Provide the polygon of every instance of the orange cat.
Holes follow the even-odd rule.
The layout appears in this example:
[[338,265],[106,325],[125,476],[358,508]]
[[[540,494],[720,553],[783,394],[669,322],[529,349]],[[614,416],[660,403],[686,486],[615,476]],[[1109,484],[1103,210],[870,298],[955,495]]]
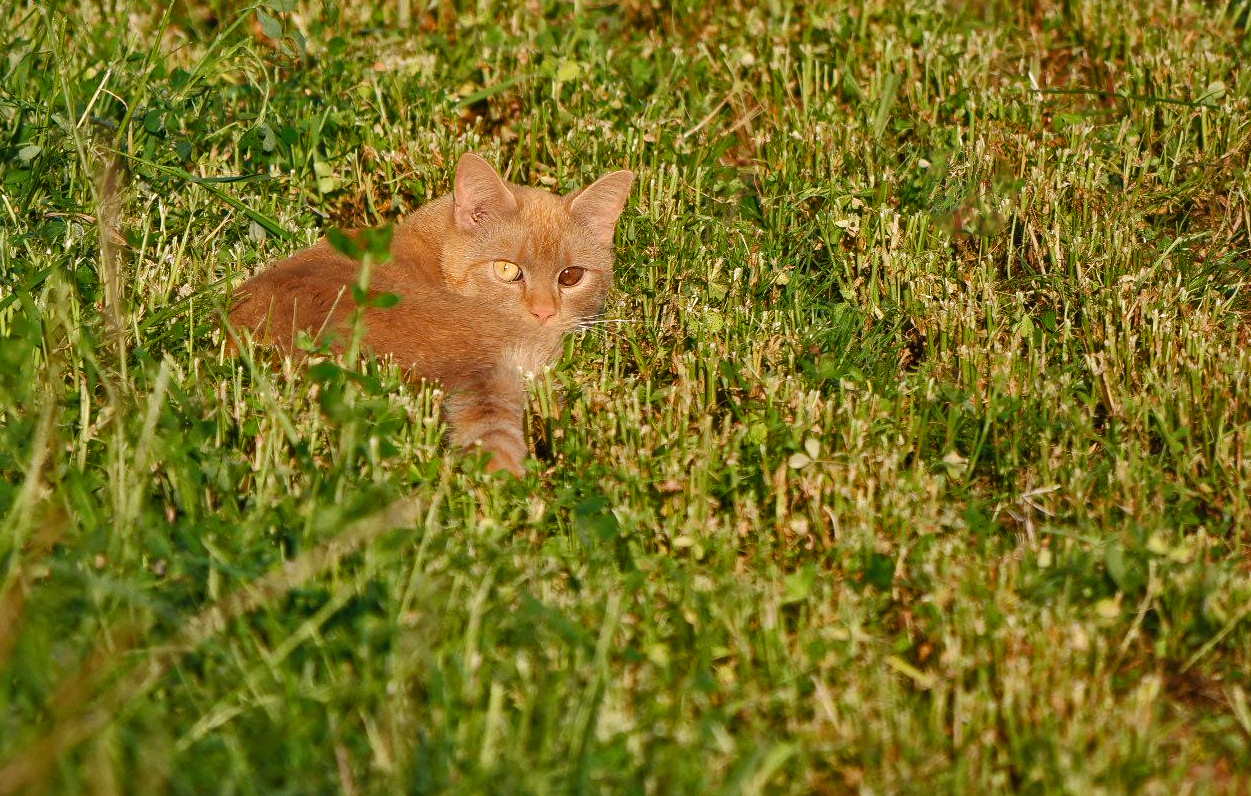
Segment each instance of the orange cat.
[[[440,380],[448,391],[453,443],[465,448],[480,445],[490,453],[489,469],[521,473],[526,450],[522,425],[524,397],[523,374],[537,371],[556,357],[564,334],[600,313],[613,279],[613,234],[633,180],[632,171],[615,171],[567,197],[504,182],[486,160],[468,153],[458,162],[453,193],[428,203],[398,223],[391,240],[389,261],[370,268],[369,294],[394,293],[401,298],[396,306],[364,308],[362,345],[378,354],[390,354],[415,377]],[[352,287],[359,279],[361,264],[333,249],[324,239],[242,284],[228,319],[235,329],[249,329],[255,338],[293,352],[297,332],[305,331],[341,349],[351,333]]]

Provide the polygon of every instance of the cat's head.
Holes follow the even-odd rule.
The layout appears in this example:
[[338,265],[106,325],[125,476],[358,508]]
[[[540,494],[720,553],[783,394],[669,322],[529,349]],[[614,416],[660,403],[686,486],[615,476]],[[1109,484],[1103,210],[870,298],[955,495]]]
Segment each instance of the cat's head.
[[614,171],[576,192],[564,197],[537,189],[506,184],[486,161],[474,154],[465,154],[458,163],[451,203],[452,229],[442,248],[442,269],[449,289],[480,300],[506,315],[515,314],[520,325],[537,333],[567,331],[600,312],[613,282],[613,238],[616,222],[624,207],[634,176],[629,170]]

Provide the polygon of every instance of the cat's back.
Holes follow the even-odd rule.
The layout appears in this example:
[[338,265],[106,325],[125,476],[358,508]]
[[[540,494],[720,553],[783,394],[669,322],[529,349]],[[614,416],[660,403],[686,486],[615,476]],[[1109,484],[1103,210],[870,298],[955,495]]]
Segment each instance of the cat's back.
[[250,278],[236,289],[234,305],[228,314],[229,322],[237,328],[251,330],[255,336],[267,343],[289,346],[296,331],[317,327],[342,303],[351,301],[351,286],[358,274],[359,264],[337,252],[324,241],[298,252]]
[[[499,342],[507,336],[506,324],[493,308],[450,291],[423,268],[414,268],[406,258],[397,258],[372,267],[369,282],[369,305],[364,310],[364,345],[378,353],[392,354],[401,365],[421,375],[445,380],[459,372],[471,370],[498,356]],[[236,330],[249,330],[258,341],[293,351],[295,339],[301,331],[342,343],[350,329],[350,321],[356,305],[352,286],[359,284],[361,263],[337,252],[324,241],[277,263],[246,281],[235,292],[236,302],[227,317]],[[378,296],[389,293],[398,296],[398,303],[374,304]]]

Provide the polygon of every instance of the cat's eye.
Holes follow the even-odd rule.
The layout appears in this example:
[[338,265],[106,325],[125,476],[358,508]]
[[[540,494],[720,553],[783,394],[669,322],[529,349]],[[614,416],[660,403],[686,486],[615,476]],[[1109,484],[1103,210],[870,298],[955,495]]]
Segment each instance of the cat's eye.
[[514,282],[519,280],[522,276],[522,272],[519,266],[515,263],[505,260],[495,260],[492,264],[495,275],[500,279],[506,282]]
[[563,269],[558,276],[558,281],[560,285],[567,287],[571,287],[578,284],[582,279],[586,270],[580,267],[573,266]]

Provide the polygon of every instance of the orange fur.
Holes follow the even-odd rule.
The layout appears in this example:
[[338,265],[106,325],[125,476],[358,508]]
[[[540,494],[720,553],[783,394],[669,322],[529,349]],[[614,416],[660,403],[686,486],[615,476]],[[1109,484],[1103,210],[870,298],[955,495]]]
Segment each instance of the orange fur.
[[[633,176],[629,171],[614,172],[569,197],[505,183],[483,159],[469,153],[459,161],[454,192],[429,203],[399,222],[393,234],[388,262],[371,267],[369,293],[396,293],[401,301],[392,308],[369,307],[363,311],[363,346],[378,354],[390,354],[415,377],[439,380],[448,390],[453,443],[464,449],[480,445],[491,454],[490,467],[520,474],[526,453],[522,423],[524,398],[523,373],[536,371],[556,358],[564,334],[600,312],[613,280],[612,230],[626,200]],[[324,239],[243,283],[236,293],[241,299],[228,313],[231,326],[249,330],[256,339],[293,353],[297,333],[305,331],[339,349],[351,333],[352,287],[360,278],[360,263],[336,251]],[[521,267],[523,279],[505,283],[491,270],[494,260],[508,260]],[[571,287],[557,282],[567,268],[583,268],[581,280]]]

